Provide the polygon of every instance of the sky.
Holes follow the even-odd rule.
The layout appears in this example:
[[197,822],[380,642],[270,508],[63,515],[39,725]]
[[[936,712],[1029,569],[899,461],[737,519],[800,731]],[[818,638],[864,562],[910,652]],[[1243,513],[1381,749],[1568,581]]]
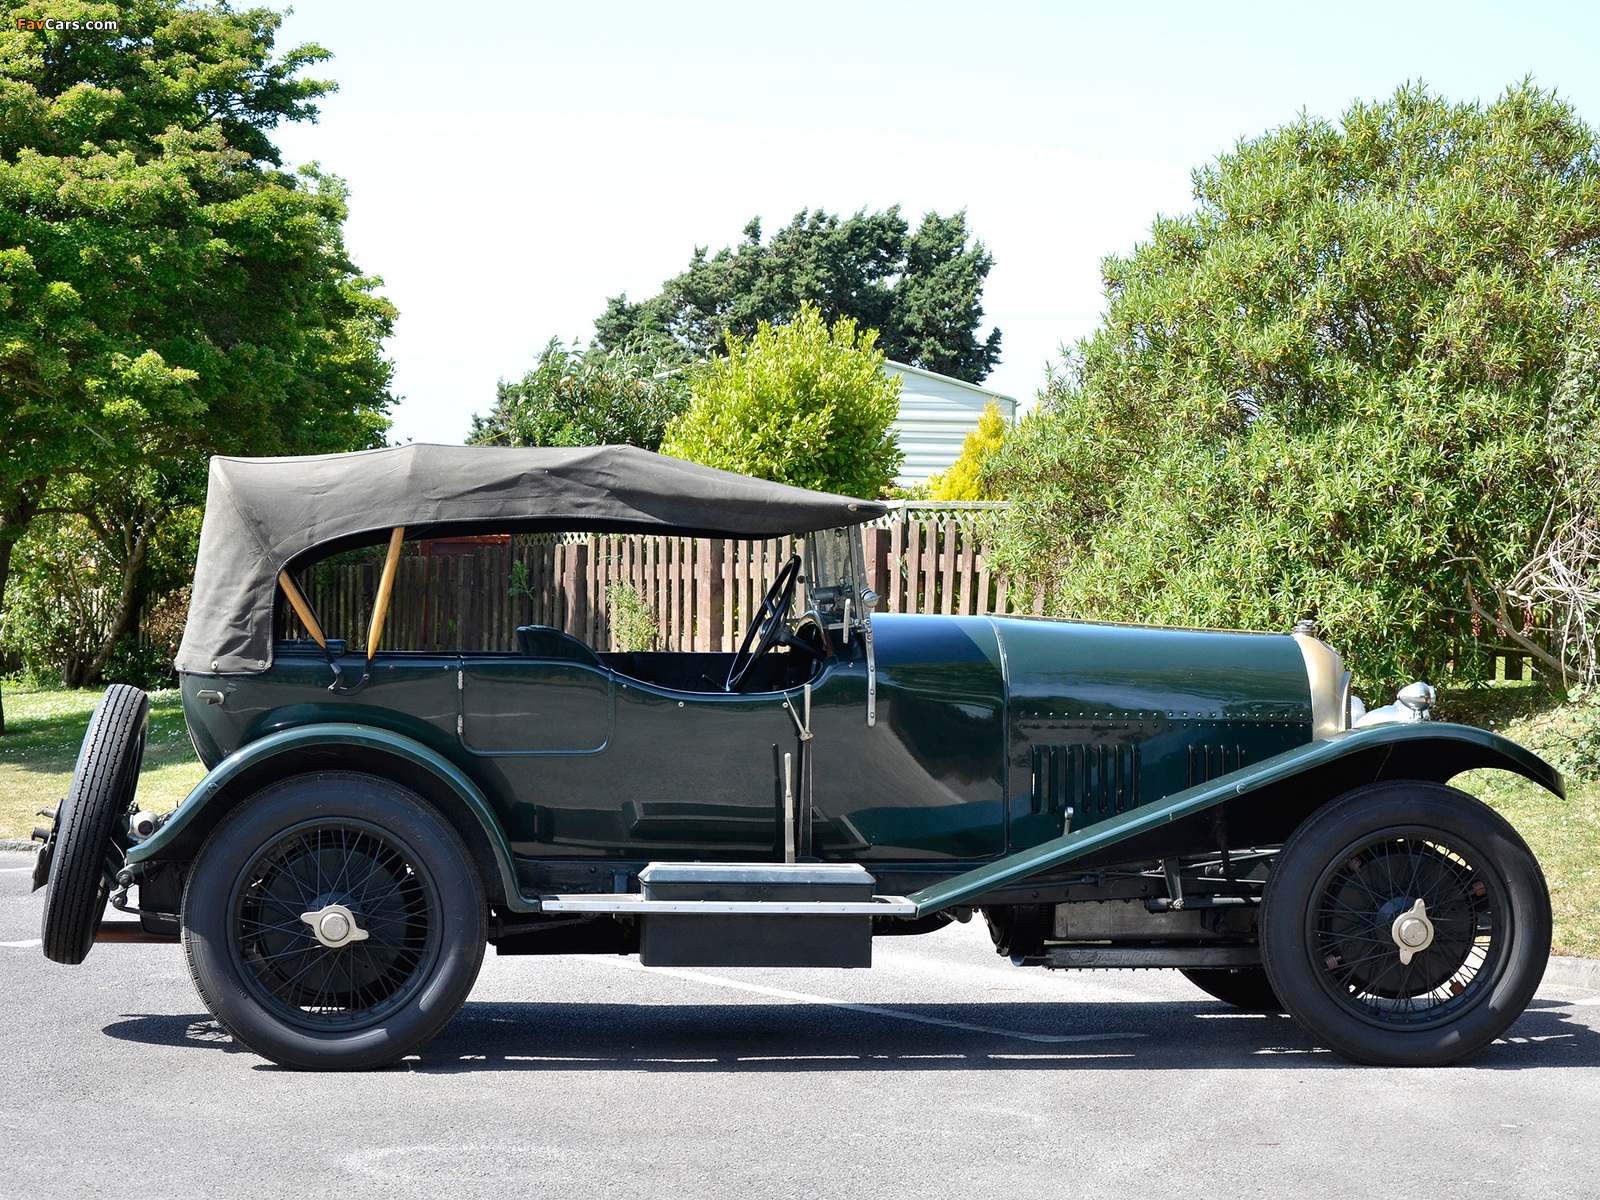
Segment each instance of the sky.
[[1335,4],[882,3],[482,3],[468,7],[352,0],[299,0],[279,35],[279,49],[315,41],[334,57],[307,74],[339,82],[317,121],[275,131],[287,165],[317,162],[350,186],[347,244],[359,269],[380,277],[400,316],[386,352],[396,361],[392,439],[459,443],[493,402],[497,380],[521,378],[550,337],[587,340],[608,296],[648,297],[687,265],[694,246],[730,246],[755,215],[768,235],[805,207],[845,214],[899,204],[908,219],[960,209],[996,260],[983,295],[987,325],[1002,329],[1002,361],[984,385],[1029,403],[1062,347],[1093,331],[1104,307],[1098,263],[1144,239],[1155,217],[1192,209],[1191,170],[1305,111],[1335,121],[1354,99],[1380,99],[1418,78],[1449,100],[1490,100],[1524,76],[1563,94],[1591,124],[1600,125],[1600,4]]

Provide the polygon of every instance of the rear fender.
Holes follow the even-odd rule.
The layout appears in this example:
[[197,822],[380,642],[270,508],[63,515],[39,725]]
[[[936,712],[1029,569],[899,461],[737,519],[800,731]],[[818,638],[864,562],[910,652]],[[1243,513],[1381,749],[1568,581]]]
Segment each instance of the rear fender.
[[1443,783],[1471,769],[1496,768],[1518,773],[1565,799],[1562,775],[1524,747],[1485,730],[1452,724],[1425,722],[1354,730],[1310,743],[935,884],[910,895],[920,916],[1022,883],[1035,876],[1064,866],[1087,867],[1199,852],[1225,841],[1233,847],[1279,845],[1315,809],[1358,786],[1386,780],[1417,779]]
[[294,774],[311,771],[354,770],[382,776],[421,794],[445,816],[462,836],[476,862],[490,901],[516,911],[537,911],[537,903],[523,899],[516,885],[510,848],[491,806],[476,785],[456,765],[417,741],[391,731],[347,723],[321,723],[284,730],[248,743],[218,764],[150,838],[134,846],[127,854],[128,863],[191,860],[208,835],[239,802],[268,784]]

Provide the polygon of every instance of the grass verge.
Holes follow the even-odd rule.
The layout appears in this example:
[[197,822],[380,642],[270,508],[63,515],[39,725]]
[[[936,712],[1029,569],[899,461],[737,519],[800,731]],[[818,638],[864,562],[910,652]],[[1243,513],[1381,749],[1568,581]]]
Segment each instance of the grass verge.
[[[0,740],[0,838],[25,838],[44,819],[34,816],[39,807],[54,806],[66,794],[89,718],[102,693],[99,689],[30,691],[6,687],[3,695],[7,733]],[[158,812],[173,808],[205,774],[189,741],[177,690],[151,692],[150,730],[137,794],[141,805]]]
[[1522,778],[1497,771],[1472,771],[1456,778],[1452,784],[1476,795],[1497,810],[1518,830],[1538,858],[1550,889],[1554,922],[1553,954],[1600,957],[1600,781],[1568,782],[1568,798],[1565,802]]

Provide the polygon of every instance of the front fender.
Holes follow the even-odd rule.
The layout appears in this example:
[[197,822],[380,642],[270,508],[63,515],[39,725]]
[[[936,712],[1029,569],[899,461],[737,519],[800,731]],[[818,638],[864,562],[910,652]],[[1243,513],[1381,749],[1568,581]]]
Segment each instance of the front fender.
[[1386,780],[1419,779],[1445,783],[1468,769],[1497,768],[1518,773],[1565,799],[1562,774],[1527,749],[1487,730],[1445,723],[1422,722],[1352,730],[1294,748],[1249,766],[1011,855],[912,894],[919,916],[972,900],[1063,865],[1135,860],[1203,850],[1215,832],[1220,808],[1233,845],[1276,845],[1314,810],[1355,787]]
[[240,799],[275,779],[300,770],[358,769],[386,773],[378,763],[403,766],[407,777],[395,781],[424,791],[465,838],[474,855],[491,896],[515,910],[534,910],[538,905],[523,900],[517,888],[510,847],[490,804],[472,780],[446,758],[411,738],[383,729],[348,723],[316,723],[280,731],[248,743],[216,765],[152,836],[127,852],[128,863],[191,858],[205,836]]

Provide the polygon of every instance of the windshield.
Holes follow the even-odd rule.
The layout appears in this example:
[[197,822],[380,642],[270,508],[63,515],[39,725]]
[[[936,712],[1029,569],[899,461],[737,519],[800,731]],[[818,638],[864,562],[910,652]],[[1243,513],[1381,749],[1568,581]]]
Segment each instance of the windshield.
[[807,536],[806,559],[807,594],[811,606],[830,628],[846,621],[845,604],[849,601],[849,619],[858,624],[865,612],[870,612],[872,604],[862,602],[866,586],[860,526],[851,526],[815,532]]

